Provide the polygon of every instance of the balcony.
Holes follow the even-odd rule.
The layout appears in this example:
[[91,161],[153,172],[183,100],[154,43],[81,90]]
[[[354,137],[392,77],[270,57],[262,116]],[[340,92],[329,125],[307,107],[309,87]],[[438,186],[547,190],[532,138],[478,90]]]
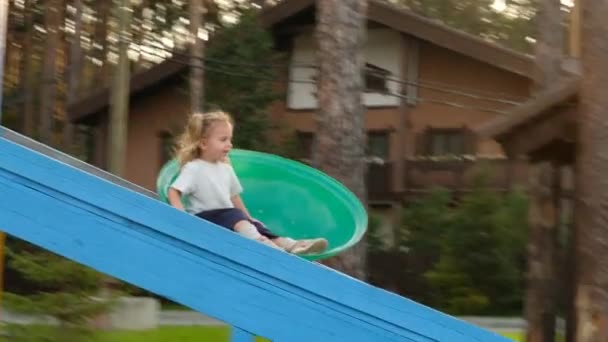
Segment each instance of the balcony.
[[367,181],[368,196],[371,201],[387,201],[398,200],[404,197],[414,197],[422,195],[437,187],[441,187],[451,189],[458,193],[470,192],[478,175],[483,174],[487,176],[487,186],[491,189],[498,191],[504,191],[516,184],[523,184],[526,179],[527,169],[525,163],[520,161],[512,161],[504,159],[463,159],[445,160],[411,159],[406,161],[403,177],[405,192],[397,191],[394,187],[394,163],[386,163],[382,165],[369,165],[366,181]]

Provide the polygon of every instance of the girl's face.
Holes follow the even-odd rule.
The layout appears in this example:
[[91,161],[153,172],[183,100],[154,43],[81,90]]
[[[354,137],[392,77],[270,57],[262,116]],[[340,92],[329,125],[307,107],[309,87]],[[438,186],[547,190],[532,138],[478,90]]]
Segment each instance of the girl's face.
[[201,140],[200,146],[202,152],[201,159],[212,162],[217,162],[225,160],[232,147],[232,139],[233,127],[229,122],[214,122],[210,126],[206,137]]

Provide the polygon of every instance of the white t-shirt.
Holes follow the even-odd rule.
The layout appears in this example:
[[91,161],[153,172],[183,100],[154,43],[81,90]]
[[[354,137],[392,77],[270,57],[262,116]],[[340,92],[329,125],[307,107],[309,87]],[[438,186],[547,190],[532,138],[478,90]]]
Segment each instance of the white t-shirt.
[[175,181],[171,186],[179,191],[188,198],[189,203],[185,211],[195,214],[204,211],[218,209],[233,208],[232,197],[241,193],[243,189],[231,165],[223,162],[213,163],[200,159],[196,159],[185,164],[182,168],[179,175]]

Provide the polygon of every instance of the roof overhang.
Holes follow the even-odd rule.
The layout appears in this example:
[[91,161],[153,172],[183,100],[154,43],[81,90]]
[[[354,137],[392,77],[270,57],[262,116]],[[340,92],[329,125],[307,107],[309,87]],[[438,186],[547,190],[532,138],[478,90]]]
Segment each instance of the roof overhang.
[[503,147],[507,154],[511,156],[527,155],[537,159],[548,157],[555,158],[552,146],[569,146],[575,143],[576,135],[576,115],[578,111],[578,98],[580,83],[580,77],[566,79],[557,85],[540,92],[537,96],[518,106],[500,116],[473,129],[478,136],[497,140]]
[[[534,67],[534,60],[531,56],[508,49],[475,36],[452,28],[409,11],[387,3],[383,1],[371,0],[368,6],[368,20],[378,23],[403,33],[408,34],[436,45],[489,64],[502,69],[528,78],[533,75]],[[316,0],[286,0],[281,3],[265,10],[260,15],[263,25],[270,28],[285,21],[299,13],[314,8]]]

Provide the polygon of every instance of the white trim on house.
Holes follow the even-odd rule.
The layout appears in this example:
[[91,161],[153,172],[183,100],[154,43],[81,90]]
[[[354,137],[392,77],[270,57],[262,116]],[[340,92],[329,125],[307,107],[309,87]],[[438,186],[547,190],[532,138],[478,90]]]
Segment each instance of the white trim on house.
[[[314,38],[314,33],[303,33],[294,37],[294,41],[289,74],[291,82],[289,84],[287,94],[287,108],[294,110],[310,110],[318,108],[315,94],[317,85],[298,82],[302,81],[313,81],[317,71],[313,68],[302,65],[316,65],[316,44]],[[403,40],[399,32],[389,29],[373,29],[368,31],[368,36],[365,48],[366,62],[390,72],[389,79],[403,79],[401,64],[405,56],[402,56],[402,48]],[[366,93],[363,100],[366,107],[398,107],[400,102],[398,97],[373,93]],[[400,90],[400,84],[393,81],[387,81],[388,91],[397,94]]]

